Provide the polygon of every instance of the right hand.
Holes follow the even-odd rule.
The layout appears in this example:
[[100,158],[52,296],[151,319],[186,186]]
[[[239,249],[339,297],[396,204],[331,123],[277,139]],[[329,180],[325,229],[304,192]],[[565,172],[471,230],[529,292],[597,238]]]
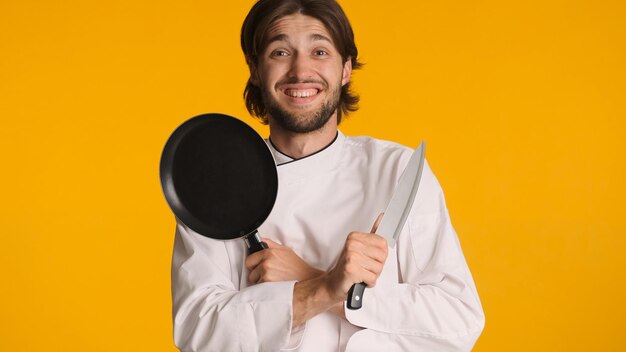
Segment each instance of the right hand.
[[387,244],[386,239],[374,234],[382,217],[381,213],[370,233],[353,232],[349,234],[337,263],[329,272],[309,280],[300,281],[295,284],[293,298],[293,315],[292,322],[293,326],[297,326],[326,310],[345,318],[343,304],[352,285],[356,283],[365,282],[368,286],[373,287],[381,273],[387,256]]
[[374,234],[382,217],[382,213],[376,221],[370,233],[353,232],[348,235],[343,250],[335,267],[328,272],[327,277],[327,281],[329,292],[332,296],[339,300],[344,301],[347,297],[348,292],[353,284],[363,282],[369,287],[374,287],[378,278],[382,272],[384,264],[388,254],[388,250],[387,241],[382,237]]

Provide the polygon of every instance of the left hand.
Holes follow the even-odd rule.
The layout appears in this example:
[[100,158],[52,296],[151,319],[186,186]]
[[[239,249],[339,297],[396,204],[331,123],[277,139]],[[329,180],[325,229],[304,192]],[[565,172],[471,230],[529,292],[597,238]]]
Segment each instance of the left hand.
[[295,280],[300,281],[308,280],[319,276],[325,272],[311,266],[296,254],[288,247],[263,237],[263,241],[267,243],[269,248],[254,253],[248,256],[245,261],[245,265],[249,270],[248,280],[252,283],[287,281]]

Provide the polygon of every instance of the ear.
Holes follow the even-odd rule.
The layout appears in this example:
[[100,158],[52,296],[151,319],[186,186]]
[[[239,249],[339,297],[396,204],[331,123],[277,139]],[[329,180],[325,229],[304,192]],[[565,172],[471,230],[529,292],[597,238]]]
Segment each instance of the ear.
[[258,72],[256,64],[253,60],[249,59],[248,58],[247,63],[250,73],[250,81],[253,85],[258,87],[259,85],[260,80],[258,76]]
[[343,67],[342,78],[342,86],[343,86],[350,82],[351,77],[352,67],[351,57],[348,57]]

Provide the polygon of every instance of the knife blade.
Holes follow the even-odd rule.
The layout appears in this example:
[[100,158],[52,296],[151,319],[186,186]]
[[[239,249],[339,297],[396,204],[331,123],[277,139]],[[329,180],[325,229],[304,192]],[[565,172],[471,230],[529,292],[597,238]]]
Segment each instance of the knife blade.
[[[385,211],[381,222],[377,229],[376,233],[387,240],[389,245],[393,248],[397,239],[403,228],[414,201],[420,182],[424,164],[425,152],[425,142],[422,142],[412,155],[400,178],[393,195]],[[348,293],[347,303],[347,307],[353,310],[360,309],[362,305],[362,299],[365,287],[365,283],[357,283],[352,286]]]

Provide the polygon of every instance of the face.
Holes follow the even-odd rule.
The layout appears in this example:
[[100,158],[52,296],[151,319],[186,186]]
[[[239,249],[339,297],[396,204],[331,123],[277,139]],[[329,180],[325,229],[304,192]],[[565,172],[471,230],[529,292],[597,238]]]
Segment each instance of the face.
[[296,14],[281,18],[268,31],[269,43],[260,57],[256,66],[250,65],[252,83],[260,88],[268,111],[270,123],[275,122],[286,130],[298,133],[312,132],[324,126],[332,117],[335,122],[342,86],[350,82],[351,64],[349,58],[344,65],[341,56],[335,47],[330,34],[320,20],[304,15]]

